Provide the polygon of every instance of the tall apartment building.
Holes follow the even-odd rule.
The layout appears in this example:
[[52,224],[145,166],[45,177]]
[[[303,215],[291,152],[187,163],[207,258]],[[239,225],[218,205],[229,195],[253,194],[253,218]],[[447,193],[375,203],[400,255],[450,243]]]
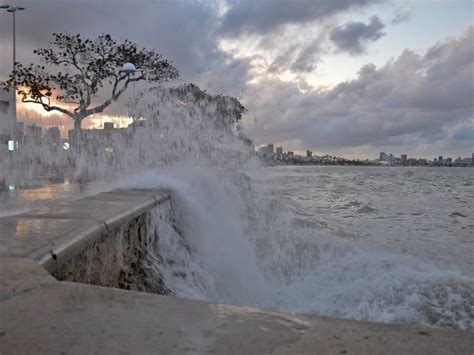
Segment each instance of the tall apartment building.
[[15,136],[16,126],[16,112],[14,108],[14,99],[13,92],[11,91],[0,90],[0,140],[1,140],[0,144],[5,144],[11,139]]

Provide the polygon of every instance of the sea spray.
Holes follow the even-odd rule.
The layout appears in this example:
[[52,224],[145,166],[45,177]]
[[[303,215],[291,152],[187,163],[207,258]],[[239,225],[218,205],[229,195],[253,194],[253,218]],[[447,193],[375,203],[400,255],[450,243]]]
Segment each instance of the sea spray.
[[170,238],[169,220],[164,222],[155,218],[155,223],[160,239],[158,248],[164,260],[156,265],[163,276],[166,284],[178,296],[212,300],[230,303],[251,304],[265,304],[265,293],[268,288],[262,272],[258,266],[254,245],[247,237],[249,226],[242,209],[244,205],[238,189],[224,178],[222,174],[206,169],[187,166],[179,166],[167,169],[162,173],[147,173],[121,186],[131,188],[165,188],[171,190],[174,214],[172,222],[183,238]]
[[[251,185],[252,192],[246,195],[241,193],[242,188],[233,184],[247,180],[231,178],[222,171],[181,165],[158,172],[151,172],[131,180],[122,186],[129,188],[166,188],[172,191],[173,216],[170,220],[154,219],[160,256],[150,262],[164,278],[164,282],[176,296],[244,305],[255,305],[299,312],[363,320],[398,323],[403,322],[466,329],[474,329],[474,284],[472,278],[453,271],[443,271],[433,264],[406,255],[402,256],[373,247],[362,246],[327,234],[327,230],[295,224],[291,211],[259,191],[257,182]],[[244,211],[246,207],[251,209],[252,219]],[[178,237],[172,225],[179,231]],[[250,188],[245,181],[245,189]]]

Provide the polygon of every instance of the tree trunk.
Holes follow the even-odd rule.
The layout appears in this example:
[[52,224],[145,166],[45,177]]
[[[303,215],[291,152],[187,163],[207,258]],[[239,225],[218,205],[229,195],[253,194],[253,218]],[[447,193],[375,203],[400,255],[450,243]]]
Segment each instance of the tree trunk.
[[81,129],[81,124],[82,120],[80,119],[74,119],[74,130],[75,132],[79,132]]

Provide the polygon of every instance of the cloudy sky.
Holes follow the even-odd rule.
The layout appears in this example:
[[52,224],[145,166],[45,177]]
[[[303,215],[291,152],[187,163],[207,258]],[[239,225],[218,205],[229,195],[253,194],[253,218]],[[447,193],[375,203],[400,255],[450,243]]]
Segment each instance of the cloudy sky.
[[[431,158],[438,155],[471,156],[474,144],[474,12],[472,0],[169,0],[0,0],[0,3],[27,7],[17,18],[17,56],[19,62],[31,62],[33,48],[47,46],[53,32],[79,33],[92,37],[105,33],[157,49],[173,62],[180,71],[182,81],[193,81],[212,93],[222,93],[238,97],[249,109],[243,124],[246,133],[257,145],[271,142],[292,150],[310,149],[320,154],[329,153],[348,157],[373,158],[381,151]],[[11,66],[11,15],[2,10],[0,14],[0,79],[5,78]],[[48,121],[63,126],[70,121],[54,115]],[[22,110],[22,114],[30,121],[38,117],[34,111]],[[121,114],[120,104],[109,109],[109,114]],[[85,121],[85,125],[97,123],[97,119]]]

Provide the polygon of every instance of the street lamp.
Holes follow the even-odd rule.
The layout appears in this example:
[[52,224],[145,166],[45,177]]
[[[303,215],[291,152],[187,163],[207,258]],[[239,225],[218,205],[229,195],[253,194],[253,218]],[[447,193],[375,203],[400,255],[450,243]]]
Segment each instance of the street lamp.
[[7,12],[12,13],[13,17],[13,105],[14,123],[13,132],[12,137],[13,135],[13,141],[16,142],[16,122],[17,118],[16,107],[16,12],[19,11],[25,10],[25,7],[6,5],[0,5],[0,9],[6,9]]
[[[128,75],[133,73],[133,79],[135,79],[135,74],[137,70],[136,66],[132,63],[128,62],[124,64],[123,65],[121,72],[122,72]],[[135,98],[135,81],[133,81],[133,105],[136,105]],[[129,110],[129,114],[132,118],[133,123],[133,127],[135,130],[135,120],[136,118],[134,113],[132,114]]]
[[[129,62],[128,62],[124,64],[121,71],[126,74],[132,74],[132,72],[135,80],[135,72],[137,71],[137,70],[134,64]],[[135,81],[133,83],[133,94],[135,100]]]
[[122,72],[129,74],[129,73],[133,73],[137,70],[134,64],[129,62],[124,64],[123,63]]

